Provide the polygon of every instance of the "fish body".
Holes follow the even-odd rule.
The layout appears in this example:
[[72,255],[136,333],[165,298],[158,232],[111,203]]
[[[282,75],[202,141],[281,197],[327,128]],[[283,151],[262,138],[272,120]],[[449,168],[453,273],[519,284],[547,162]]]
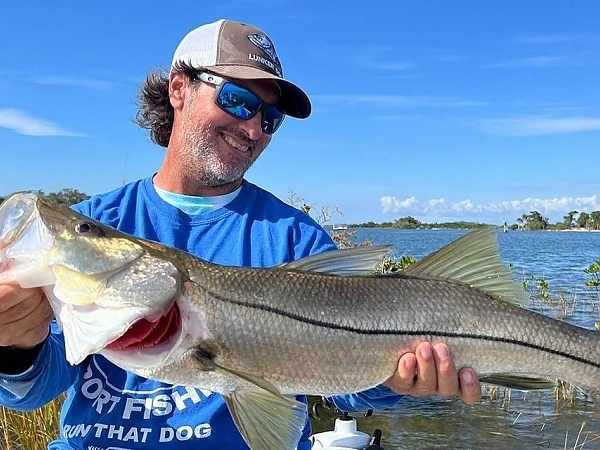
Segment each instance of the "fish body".
[[298,394],[323,395],[354,393],[379,385],[394,374],[400,355],[413,350],[422,339],[449,344],[456,367],[472,367],[484,381],[522,388],[548,387],[544,380],[558,378],[580,387],[594,398],[600,398],[600,334],[525,309],[526,295],[499,257],[495,230],[485,228],[470,233],[395,275],[364,275],[387,249],[378,247],[334,251],[271,268],[239,268],[213,264],[182,251],[122,233],[61,206],[53,205],[34,193],[19,193],[7,198],[0,208],[0,282],[17,282],[26,287],[43,286],[64,332],[68,361],[75,365],[92,353],[99,353],[126,370],[151,379],[206,389],[223,394],[236,424],[251,449],[278,450],[295,446],[306,420],[306,407],[291,397]]

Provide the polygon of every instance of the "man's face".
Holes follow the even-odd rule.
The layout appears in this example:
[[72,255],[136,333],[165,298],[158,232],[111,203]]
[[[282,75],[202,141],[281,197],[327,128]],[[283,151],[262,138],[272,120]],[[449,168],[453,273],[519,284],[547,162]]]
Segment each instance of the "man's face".
[[[178,117],[176,112],[173,134],[177,136],[178,154],[188,168],[190,177],[196,178],[196,182],[203,186],[217,187],[232,183],[242,178],[246,172],[270,142],[271,136],[263,132],[261,126],[261,112],[248,120],[242,120],[225,113],[214,101],[216,86],[198,81],[197,83],[188,83],[183,104]],[[267,103],[277,103],[277,88],[271,81],[231,80],[251,90]]]

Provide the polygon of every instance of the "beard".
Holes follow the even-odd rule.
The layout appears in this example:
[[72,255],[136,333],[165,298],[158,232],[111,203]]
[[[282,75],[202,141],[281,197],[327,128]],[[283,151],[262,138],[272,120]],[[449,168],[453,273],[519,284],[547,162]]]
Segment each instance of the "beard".
[[218,128],[185,114],[180,123],[180,131],[179,135],[183,137],[182,148],[179,155],[183,163],[188,169],[188,176],[197,184],[210,187],[217,187],[230,184],[241,179],[260,154],[254,145],[245,153],[240,151],[236,153],[228,152],[225,157],[219,147],[227,145],[221,135],[221,130],[236,135],[242,140],[246,140],[232,127]]

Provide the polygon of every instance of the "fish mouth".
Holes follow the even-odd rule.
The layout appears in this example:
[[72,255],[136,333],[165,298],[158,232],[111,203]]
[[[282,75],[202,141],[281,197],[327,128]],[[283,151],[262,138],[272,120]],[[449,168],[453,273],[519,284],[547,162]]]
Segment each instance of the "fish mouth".
[[181,314],[177,303],[174,303],[165,314],[153,321],[143,318],[137,320],[118,338],[105,346],[105,349],[113,351],[120,351],[137,350],[160,346],[167,343],[179,334],[181,327]]

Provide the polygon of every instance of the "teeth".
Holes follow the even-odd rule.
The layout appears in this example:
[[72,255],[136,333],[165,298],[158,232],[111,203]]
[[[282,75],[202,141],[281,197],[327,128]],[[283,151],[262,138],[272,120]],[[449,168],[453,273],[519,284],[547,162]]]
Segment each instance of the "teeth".
[[232,137],[227,135],[223,135],[224,140],[230,145],[235,148],[243,152],[247,152],[250,148],[250,146],[248,145],[243,145],[239,142],[238,141],[233,139]]

